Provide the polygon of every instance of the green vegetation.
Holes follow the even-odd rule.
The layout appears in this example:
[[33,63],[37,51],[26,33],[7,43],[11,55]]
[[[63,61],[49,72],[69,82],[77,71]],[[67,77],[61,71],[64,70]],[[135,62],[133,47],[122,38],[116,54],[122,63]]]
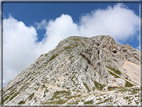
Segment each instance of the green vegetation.
[[73,39],[74,41],[79,42],[83,45],[84,48],[85,44],[79,39]]
[[107,98],[109,99],[106,99],[103,101],[96,103],[96,105],[107,102],[112,102],[112,98]]
[[121,92],[123,93],[127,91],[131,91],[129,90],[125,87],[120,87],[119,87],[117,92],[116,90],[116,93]]
[[25,100],[24,102],[23,100],[18,103],[19,104],[25,104]]
[[119,89],[115,92],[118,93],[119,92],[124,93],[128,91],[132,93],[129,94],[135,94],[139,93],[140,90],[137,88],[133,88],[123,87],[119,87],[116,89]]
[[69,61],[70,60],[75,56],[70,55],[69,57]]
[[101,90],[106,86],[104,85],[103,85],[95,81],[94,80],[95,87],[100,90]]
[[3,103],[8,100],[10,96],[7,96],[7,97],[3,99]]
[[37,69],[41,69],[43,67],[41,66]]
[[120,77],[108,70],[110,74],[114,76],[115,78],[119,78]]
[[104,61],[107,62],[111,62],[111,60],[106,60],[108,61]]
[[33,81],[35,79],[33,78],[30,80]]
[[38,88],[40,87],[37,87],[33,89],[37,90],[40,89]]
[[139,93],[140,90],[138,89],[133,89],[131,92],[131,94],[135,94]]
[[69,107],[69,105],[75,105],[79,103],[76,101],[73,102],[71,102],[67,103],[67,106],[65,107]]
[[48,54],[45,54],[46,57]]
[[67,96],[67,97],[71,95],[71,92],[69,91],[56,91],[53,96],[53,98],[59,98],[61,96]]
[[[71,96],[70,98],[71,92],[69,91],[57,91],[53,94],[52,98],[45,102],[40,103],[43,104],[62,104],[66,102],[68,100],[67,99],[71,98]],[[59,98],[63,96],[65,96],[65,98],[67,98],[66,100],[61,99]],[[58,100],[57,101],[57,99],[58,99]]]
[[57,55],[58,57],[58,54],[54,54],[54,55],[51,56],[53,57],[50,57],[49,61],[53,60]]
[[[79,97],[82,95],[78,94],[80,95],[70,96],[71,95],[70,91],[56,91],[53,96],[52,98],[45,102],[41,102],[41,104],[63,104],[69,100],[69,99]],[[63,99],[65,100],[59,98],[63,96],[66,96],[64,97],[68,99]],[[77,104],[77,102],[72,102],[74,103],[67,103],[70,104]]]
[[65,50],[68,50],[72,48],[72,46],[69,46],[65,47]]
[[112,102],[112,98],[111,97],[109,98],[104,100],[103,102]]
[[89,88],[86,83],[83,83],[86,88],[88,91],[89,92],[90,92]]
[[49,92],[49,90],[47,89],[43,92]]
[[93,100],[89,100],[91,101],[84,102],[84,104],[93,104],[94,103]]
[[11,100],[19,94],[19,92],[15,93],[11,98],[10,96],[10,100]]
[[107,66],[105,66],[119,75],[121,75],[121,72],[120,71],[115,69],[116,68],[111,68]]
[[64,48],[65,50],[69,50],[73,48],[74,47],[78,47],[80,45],[76,44],[71,44],[71,45]]
[[20,92],[24,90],[25,86],[22,86],[19,91]]
[[34,94],[33,92],[29,97],[29,101],[30,100],[33,98]]
[[16,87],[12,89],[12,92],[15,92],[16,91]]
[[46,87],[44,83],[42,86],[42,88],[45,88]]
[[140,102],[135,100],[135,102],[138,106],[139,103]]
[[45,97],[47,92],[49,92],[49,90],[47,88],[44,92],[44,97]]
[[35,102],[37,102],[36,97],[34,98]]
[[123,98],[128,101],[128,103],[129,105],[131,101],[131,97],[130,96],[127,96]]
[[59,99],[55,101],[53,101],[47,102],[49,101],[45,102],[41,102],[41,104],[63,104],[68,100]]
[[116,89],[117,88],[119,87],[108,87],[108,90],[111,91]]
[[124,86],[129,87],[135,86],[134,85],[127,81],[126,80],[126,85]]

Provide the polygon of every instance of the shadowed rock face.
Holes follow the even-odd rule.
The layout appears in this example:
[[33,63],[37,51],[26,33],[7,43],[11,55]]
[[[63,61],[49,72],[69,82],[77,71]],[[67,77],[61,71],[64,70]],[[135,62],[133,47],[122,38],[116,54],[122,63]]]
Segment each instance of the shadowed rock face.
[[[72,36],[61,41],[56,47],[56,48],[38,57],[36,61],[18,75],[17,75],[15,79],[9,82],[3,89],[3,101],[5,105],[14,104],[32,104],[30,105],[39,104],[109,104],[124,105],[131,104],[136,105],[141,103],[138,98],[139,92],[139,87],[138,89],[140,79],[139,78],[139,69],[135,69],[132,75],[136,74],[139,79],[135,81],[134,77],[129,74],[130,70],[125,67],[127,60],[135,66],[139,66],[140,60],[140,51],[131,47],[130,45],[121,45],[115,42],[115,40],[109,36],[96,36],[89,38],[76,36]],[[129,91],[136,90],[131,96],[135,99],[129,103],[125,97],[132,93]],[[113,96],[113,100],[108,97],[102,98],[97,96],[102,94],[100,93],[104,93],[104,95]],[[126,94],[123,98],[123,93],[121,96],[123,101],[119,101],[119,95],[120,93],[126,91]],[[107,92],[112,89],[111,94]],[[114,93],[120,91],[118,95]],[[97,99],[95,98],[102,99],[97,101],[96,103]],[[123,89],[127,88],[127,90]]]

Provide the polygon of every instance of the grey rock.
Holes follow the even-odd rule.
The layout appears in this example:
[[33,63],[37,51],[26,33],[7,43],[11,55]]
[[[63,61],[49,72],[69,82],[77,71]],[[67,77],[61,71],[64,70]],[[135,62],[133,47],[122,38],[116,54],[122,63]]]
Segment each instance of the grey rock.
[[[99,36],[94,36],[90,38],[83,37],[77,36],[72,36],[63,40],[59,42],[55,49],[52,50],[47,53],[43,54],[36,59],[35,62],[15,77],[15,79],[9,82],[3,89],[3,97],[4,105],[9,105],[28,104],[32,105],[47,104],[75,104],[82,105],[86,104],[113,105],[111,104],[118,105],[126,105],[129,103],[137,106],[140,102],[138,98],[139,89],[137,83],[134,81],[131,82],[133,87],[126,87],[126,79],[132,80],[132,77],[126,74],[128,72],[122,66],[128,61],[135,65],[140,66],[140,52],[129,45],[121,45],[115,42],[115,40],[108,35],[101,35]],[[127,102],[121,92],[125,91],[127,97],[131,92],[131,90],[138,90],[132,96],[131,102]],[[128,91],[122,89],[124,88],[128,89]],[[118,94],[118,90],[120,93]]]

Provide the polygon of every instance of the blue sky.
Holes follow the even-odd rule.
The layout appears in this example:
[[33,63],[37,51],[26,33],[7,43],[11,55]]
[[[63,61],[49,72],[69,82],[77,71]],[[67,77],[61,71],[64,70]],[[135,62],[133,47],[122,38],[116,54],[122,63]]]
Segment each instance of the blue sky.
[[[76,35],[89,37],[104,34],[112,36],[118,43],[123,44],[130,44],[135,48],[139,48],[139,3],[123,3],[118,4],[114,3],[3,3],[3,17],[4,15],[3,24],[3,30],[4,28],[3,34],[4,40],[3,38],[4,54],[3,58],[4,64],[4,84],[5,84],[12,79],[37,59],[37,57],[44,53],[46,53],[50,50],[55,48],[59,41],[68,37]],[[12,74],[14,76],[8,76]]]
[[[106,9],[108,5],[112,6],[117,3],[3,3],[3,13],[5,18],[8,18],[10,14],[11,15],[16,19],[23,22],[27,26],[32,26],[36,27],[35,22],[41,22],[41,20],[46,19],[46,21],[53,19],[53,20],[59,17],[63,14],[67,14],[70,15],[75,23],[79,23],[80,17],[85,14],[89,13],[94,10],[97,9]],[[128,8],[134,11],[136,15],[140,16],[139,15],[139,3],[124,3],[124,5],[128,6]],[[38,36],[38,40],[41,41],[45,32],[45,29],[39,29],[41,30],[37,30]],[[127,43],[131,45],[135,48],[140,44],[138,42],[134,42],[134,39],[133,41],[128,41],[122,43],[126,44],[128,44]]]

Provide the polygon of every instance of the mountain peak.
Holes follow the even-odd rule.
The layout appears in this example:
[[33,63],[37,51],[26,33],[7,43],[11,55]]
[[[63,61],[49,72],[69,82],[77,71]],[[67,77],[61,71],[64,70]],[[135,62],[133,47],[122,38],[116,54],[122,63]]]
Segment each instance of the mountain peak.
[[[111,36],[107,35],[101,35],[99,36],[94,36],[89,38],[85,37],[77,36],[72,36],[60,41],[56,48],[38,57],[36,61],[18,75],[17,75],[15,79],[9,82],[3,89],[3,96],[4,96],[3,100],[4,104],[64,104],[80,104],[81,101],[84,105],[88,100],[92,104],[100,103],[104,104],[106,99],[96,102],[95,98],[101,98],[96,96],[97,94],[106,93],[103,95],[107,95],[110,89],[114,89],[115,91],[110,91],[116,96],[120,96],[117,94],[115,94],[116,91],[125,89],[131,90],[137,90],[133,97],[139,93],[138,88],[140,83],[140,79],[134,79],[140,76],[139,73],[140,52],[129,45],[121,45],[115,42],[115,41]],[[128,104],[125,102],[120,102],[118,97],[111,102],[113,104],[115,101],[119,106],[119,103]],[[137,99],[138,104],[141,103]],[[106,104],[110,104],[109,100]],[[125,91],[129,93],[129,91]],[[126,95],[129,96],[129,94]]]

